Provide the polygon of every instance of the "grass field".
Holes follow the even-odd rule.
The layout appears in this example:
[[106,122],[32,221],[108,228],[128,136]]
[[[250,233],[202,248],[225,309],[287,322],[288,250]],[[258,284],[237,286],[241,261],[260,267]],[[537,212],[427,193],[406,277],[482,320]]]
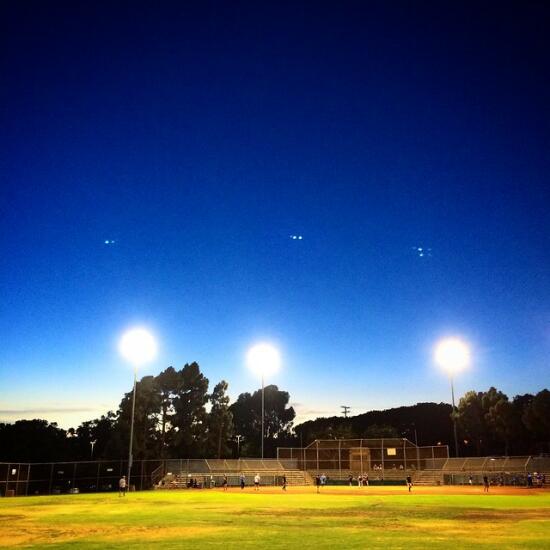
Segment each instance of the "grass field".
[[408,495],[404,487],[364,488],[334,487],[316,495],[314,488],[292,488],[285,494],[278,488],[264,488],[258,494],[248,488],[245,492],[233,489],[225,493],[219,490],[164,491],[135,493],[122,498],[115,494],[79,495],[9,498],[0,499],[0,548],[95,549],[149,548],[161,549],[176,548],[271,549],[294,548],[337,549],[378,548],[469,548],[476,546],[487,548],[550,548],[550,495],[549,491],[501,490],[485,496],[478,488],[449,489],[443,488],[419,489]]

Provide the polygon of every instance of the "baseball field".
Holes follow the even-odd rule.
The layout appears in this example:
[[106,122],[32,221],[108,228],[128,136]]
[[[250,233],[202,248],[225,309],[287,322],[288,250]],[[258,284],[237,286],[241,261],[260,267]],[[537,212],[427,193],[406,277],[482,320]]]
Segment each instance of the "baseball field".
[[414,488],[410,495],[404,487],[324,487],[319,495],[312,487],[290,487],[285,494],[280,488],[262,488],[257,493],[252,489],[158,491],[135,493],[120,498],[117,493],[7,498],[0,499],[0,548],[91,549],[153,548],[157,549],[194,548],[282,549],[437,548],[453,549],[478,547],[487,548],[550,548],[550,492],[538,490],[495,488],[487,495],[478,487],[454,487]]

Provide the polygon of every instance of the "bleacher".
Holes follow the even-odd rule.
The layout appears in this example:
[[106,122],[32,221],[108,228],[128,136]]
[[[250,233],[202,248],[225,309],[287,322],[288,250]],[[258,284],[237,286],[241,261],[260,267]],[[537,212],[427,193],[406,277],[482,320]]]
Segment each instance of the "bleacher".
[[324,474],[331,481],[341,483],[346,482],[351,474],[355,484],[360,473],[368,474],[370,482],[402,482],[408,474],[413,477],[413,482],[419,485],[468,484],[471,476],[473,484],[481,483],[483,476],[488,475],[493,484],[525,485],[527,473],[544,474],[545,484],[550,484],[550,457],[464,457],[462,458],[447,458],[425,459],[404,462],[402,467],[398,460],[386,461],[382,468],[380,461],[375,465],[370,462],[364,463],[362,473],[356,463],[353,470],[348,467],[353,465],[349,461],[337,469],[335,461],[321,460],[318,469],[310,460],[305,469],[301,469],[298,459],[283,458],[279,459],[260,459],[256,458],[224,459],[166,460],[163,470],[159,471],[152,484],[158,488],[183,488],[193,484],[194,479],[199,487],[218,487],[222,485],[223,475],[227,476],[229,486],[239,486],[240,476],[244,475],[246,485],[253,485],[254,475],[259,474],[261,478],[261,485],[276,486],[282,484],[282,476],[286,476],[288,485],[312,485],[317,474]]
[[[366,467],[362,473],[363,475],[368,474],[369,478],[369,482],[390,481],[404,481],[407,475],[414,475],[415,470],[393,469],[393,468],[381,470],[382,469],[367,469]],[[352,471],[348,469],[332,469],[318,470],[309,469],[307,472],[313,480],[317,474],[324,475],[328,478],[329,481],[348,481],[350,473],[352,475],[354,484],[357,484],[357,479],[361,472],[357,471]]]
[[171,461],[167,463],[171,471],[166,470],[159,478],[154,480],[154,488],[176,489],[196,486],[198,488],[221,487],[223,479],[223,475],[227,476],[228,486],[239,486],[241,474],[244,476],[246,485],[252,485],[256,474],[261,476],[261,485],[273,486],[282,485],[283,475],[287,480],[287,485],[307,485],[312,484],[312,480],[308,473],[297,468],[296,460],[258,459],[250,459],[212,459]]
[[415,472],[412,477],[414,485],[432,486],[437,485],[441,485],[443,482],[443,474],[441,469],[434,470],[433,468],[428,470],[423,470]]

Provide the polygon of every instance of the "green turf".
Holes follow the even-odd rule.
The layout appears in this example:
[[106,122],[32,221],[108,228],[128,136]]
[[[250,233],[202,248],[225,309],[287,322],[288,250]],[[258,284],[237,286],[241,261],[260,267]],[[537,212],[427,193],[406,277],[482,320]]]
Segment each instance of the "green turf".
[[286,494],[264,494],[210,491],[183,491],[135,493],[123,498],[113,494],[0,499],[0,548],[92,549],[153,548],[157,549],[180,548],[267,549],[298,548],[332,549],[383,548],[434,548],[457,549],[475,546],[489,548],[550,548],[550,494],[511,496],[487,495],[423,495],[390,493],[380,496],[357,495],[333,494],[292,494],[292,489]]

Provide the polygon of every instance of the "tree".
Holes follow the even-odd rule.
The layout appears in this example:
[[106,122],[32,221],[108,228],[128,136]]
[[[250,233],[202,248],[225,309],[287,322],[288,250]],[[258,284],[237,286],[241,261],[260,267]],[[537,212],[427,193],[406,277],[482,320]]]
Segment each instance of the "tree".
[[[134,422],[134,430],[133,453],[134,459],[144,459],[156,456],[157,426],[160,407],[160,397],[156,389],[154,376],[146,376],[136,383],[136,392]],[[121,447],[127,449],[129,445],[129,440],[132,412],[133,390],[124,396],[120,404],[116,428],[119,433],[118,443],[122,443]]]
[[541,451],[550,448],[550,390],[544,389],[535,395],[531,402],[525,408],[522,418],[523,422],[538,443]]
[[229,398],[226,394],[228,387],[227,382],[223,380],[214,387],[213,393],[209,396],[211,407],[207,420],[207,431],[206,450],[207,456],[215,456],[218,458],[229,456],[230,450],[228,443],[233,434],[233,416],[229,408]]
[[0,461],[27,462],[62,461],[69,455],[69,449],[66,431],[58,427],[56,423],[50,423],[46,420],[36,419],[32,420],[19,420],[12,424],[0,424]]
[[394,438],[399,437],[398,431],[393,427],[389,425],[381,425],[373,424],[367,428],[364,434],[364,438]]
[[457,408],[456,417],[459,426],[464,436],[469,440],[473,442],[476,449],[477,456],[480,456],[482,451],[487,445],[486,439],[488,431],[482,400],[483,396],[482,392],[468,391],[460,400]]
[[[283,445],[292,435],[292,423],[295,417],[295,410],[291,407],[287,407],[289,400],[289,393],[278,389],[277,385],[269,385],[264,388],[265,402],[265,455],[274,456],[276,444]],[[262,403],[262,390],[260,389],[251,394],[247,392],[239,395],[238,399],[230,408],[233,415],[236,432],[244,436],[243,454],[259,455],[261,445]]]
[[75,436],[71,441],[75,448],[75,458],[82,460],[87,460],[92,457],[91,450],[93,441],[94,443],[93,459],[108,458],[121,455],[121,446],[115,452],[116,440],[116,414],[109,410],[106,415],[103,415],[98,419],[83,422],[75,431]]
[[181,376],[171,365],[155,378],[156,387],[160,398],[160,418],[159,422],[160,433],[158,439],[159,446],[158,450],[160,458],[164,458],[168,449],[173,445],[174,432],[172,424],[172,419],[175,412],[173,404],[173,400],[177,394]]
[[174,450],[177,455],[184,457],[203,457],[206,428],[206,412],[205,405],[208,399],[208,380],[201,372],[198,364],[194,362],[185,366],[181,369],[177,391],[172,401],[174,409],[173,422],[175,431]]
[[521,426],[520,420],[513,405],[505,394],[496,391],[495,388],[490,388],[489,392],[483,396],[483,404],[488,410],[485,416],[489,428],[493,431],[497,438],[504,443],[504,454],[508,456],[512,440],[519,434]]

